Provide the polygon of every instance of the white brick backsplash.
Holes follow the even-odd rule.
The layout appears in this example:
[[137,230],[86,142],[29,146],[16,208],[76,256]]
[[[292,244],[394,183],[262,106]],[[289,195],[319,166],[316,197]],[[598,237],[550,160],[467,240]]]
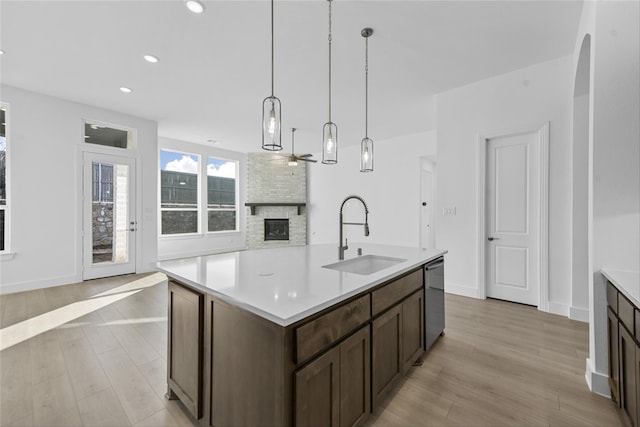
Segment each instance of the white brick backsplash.
[[[279,203],[307,203],[307,162],[300,162],[294,167],[288,165],[288,159],[286,154],[265,153],[248,153],[247,162],[247,201],[255,203],[266,203],[270,202]],[[307,232],[307,210],[305,206],[301,210],[301,215],[297,215],[297,207],[261,206],[255,208],[256,215],[251,215],[251,210],[247,206],[246,217],[246,229],[247,247],[251,249],[260,248],[278,247],[292,245],[305,245]],[[264,241],[264,218],[289,218],[289,241]]]

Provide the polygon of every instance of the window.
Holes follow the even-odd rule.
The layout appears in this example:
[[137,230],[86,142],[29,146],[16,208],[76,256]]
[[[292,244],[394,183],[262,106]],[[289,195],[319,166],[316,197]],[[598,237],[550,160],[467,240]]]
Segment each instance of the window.
[[7,225],[7,189],[7,152],[6,121],[6,109],[3,105],[0,109],[0,251],[4,251],[8,249],[7,239],[5,235],[8,228]]
[[166,150],[160,150],[161,177],[161,235],[195,233],[199,232],[198,223],[198,182],[199,156]]
[[237,228],[236,184],[237,168],[237,162],[225,160],[209,157],[207,161],[207,198],[208,232],[229,231],[235,231]]
[[132,148],[132,132],[127,130],[117,129],[103,125],[94,123],[85,122],[84,129],[84,137],[85,143],[93,144],[117,148]]

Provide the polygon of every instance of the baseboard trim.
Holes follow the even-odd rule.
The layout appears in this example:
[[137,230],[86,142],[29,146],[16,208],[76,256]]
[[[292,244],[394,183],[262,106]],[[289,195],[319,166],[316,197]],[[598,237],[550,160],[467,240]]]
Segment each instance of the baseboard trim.
[[586,360],[586,367],[585,378],[588,386],[591,391],[604,397],[609,398],[611,397],[610,392],[608,381],[608,375],[599,373],[594,370],[591,363],[591,361],[588,357]]
[[587,323],[589,322],[589,310],[583,308],[572,306],[569,309],[569,318],[573,320],[579,321]]
[[82,277],[74,275],[72,276],[63,276],[41,280],[11,284],[3,284],[0,288],[0,294],[7,294],[28,291],[76,283],[82,282]]
[[445,280],[445,292],[448,293],[472,298],[481,299],[479,295],[479,291],[477,288],[473,288],[449,282]]
[[566,317],[570,316],[569,315],[569,306],[565,304],[549,301],[548,304],[548,312],[552,314],[560,315]]

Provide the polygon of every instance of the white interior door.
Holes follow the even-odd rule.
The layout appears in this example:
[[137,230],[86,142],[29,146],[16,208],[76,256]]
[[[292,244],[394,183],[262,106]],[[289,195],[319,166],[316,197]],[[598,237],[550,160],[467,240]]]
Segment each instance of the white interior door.
[[131,273],[135,273],[135,232],[137,228],[135,220],[135,181],[135,159],[92,153],[84,153],[83,160],[83,279],[85,280]]
[[490,297],[537,306],[539,302],[540,271],[539,246],[539,216],[541,164],[539,150],[540,139],[538,131],[534,132],[493,138],[487,141],[486,171],[487,175],[486,196],[485,204],[486,208],[486,295]]
[[421,248],[434,248],[434,233],[432,221],[433,217],[433,173],[430,171],[422,169],[421,172],[421,191],[422,195],[421,220]]

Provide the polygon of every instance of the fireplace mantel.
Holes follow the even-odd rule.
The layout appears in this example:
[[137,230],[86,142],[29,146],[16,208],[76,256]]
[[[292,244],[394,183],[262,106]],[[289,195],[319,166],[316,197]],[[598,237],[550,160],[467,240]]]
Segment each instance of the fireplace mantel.
[[284,206],[288,206],[297,207],[297,214],[301,216],[302,208],[306,206],[306,203],[281,202],[267,202],[249,203],[249,202],[244,205],[250,207],[251,211],[251,215],[255,215],[256,207],[272,206],[279,207]]

